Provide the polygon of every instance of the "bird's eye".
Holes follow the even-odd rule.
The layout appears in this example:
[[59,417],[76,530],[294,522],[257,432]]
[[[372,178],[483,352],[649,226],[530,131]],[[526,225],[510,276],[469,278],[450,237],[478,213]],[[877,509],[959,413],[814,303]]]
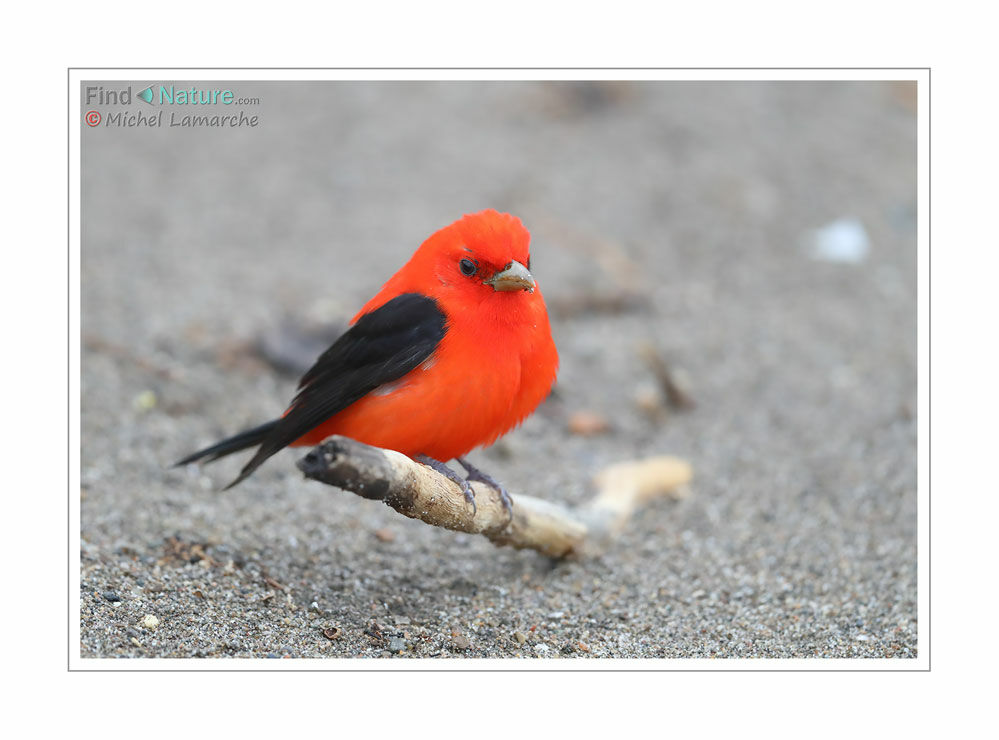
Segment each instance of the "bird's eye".
[[477,271],[478,267],[472,260],[466,258],[460,259],[459,267],[463,275],[468,276],[474,275]]

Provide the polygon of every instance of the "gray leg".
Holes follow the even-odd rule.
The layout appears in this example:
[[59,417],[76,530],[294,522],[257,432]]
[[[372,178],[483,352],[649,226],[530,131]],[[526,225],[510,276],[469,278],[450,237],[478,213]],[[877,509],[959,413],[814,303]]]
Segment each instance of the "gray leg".
[[[458,474],[442,462],[426,455],[420,454],[414,457],[417,461],[427,466],[456,483],[461,487],[465,500],[471,504],[473,509],[473,517],[477,511],[474,494],[466,479],[462,479]],[[467,470],[469,466],[465,466]]]
[[456,458],[459,463],[466,469],[468,481],[479,481],[494,489],[499,494],[501,501],[508,516],[508,521],[512,521],[513,515],[513,506],[511,497],[505,487],[490,476],[477,468],[470,463],[464,458]]

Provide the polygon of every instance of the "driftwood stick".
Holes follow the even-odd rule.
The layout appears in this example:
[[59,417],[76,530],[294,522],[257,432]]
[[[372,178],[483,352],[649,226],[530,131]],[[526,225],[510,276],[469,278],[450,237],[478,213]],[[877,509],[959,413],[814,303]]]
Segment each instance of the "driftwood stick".
[[478,482],[470,483],[477,499],[475,512],[465,500],[459,485],[444,476],[398,452],[372,447],[348,438],[336,436],[325,440],[297,463],[307,478],[349,491],[366,498],[380,500],[407,517],[419,519],[429,524],[463,532],[482,534],[498,545],[533,549],[552,557],[561,558],[581,551],[588,540],[618,533],[637,506],[655,496],[674,495],[691,478],[690,465],[674,458],[656,458],[611,466],[597,475],[598,493],[591,503],[578,513],[553,503],[525,495],[513,496],[513,517],[510,521],[498,495],[492,488]]
[[693,472],[689,463],[676,457],[660,456],[638,461],[623,462],[606,467],[594,476],[594,483],[598,493],[582,508],[581,516],[589,523],[594,535],[614,536],[623,530],[633,513],[645,503],[655,498],[666,496],[675,499],[685,498],[689,493],[685,484],[691,480]]

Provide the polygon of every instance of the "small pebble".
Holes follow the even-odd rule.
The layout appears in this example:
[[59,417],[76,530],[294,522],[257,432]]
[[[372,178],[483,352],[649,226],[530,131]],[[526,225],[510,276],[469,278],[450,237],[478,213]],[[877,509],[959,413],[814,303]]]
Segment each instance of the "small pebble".
[[102,593],[103,598],[110,602],[118,602],[122,601],[121,597],[113,590],[109,590]]
[[586,411],[580,411],[575,413],[569,418],[568,425],[569,432],[575,435],[584,436],[594,436],[607,432],[610,427],[609,423],[605,417],[594,412]]
[[519,631],[515,631],[513,634],[514,639],[520,644],[522,645],[526,642],[527,638],[523,633]]
[[817,260],[842,263],[859,263],[865,260],[870,250],[870,239],[862,223],[855,218],[842,218],[827,224],[811,233],[808,242],[812,257]]
[[152,630],[157,628],[159,624],[159,620],[156,616],[151,614],[148,614],[143,617],[142,626],[146,629]]
[[470,641],[466,636],[462,635],[458,635],[453,638],[452,643],[456,649],[461,650],[467,650],[471,645]]
[[656,385],[650,383],[646,383],[639,387],[633,395],[633,400],[639,411],[652,418],[658,417],[665,412],[665,399],[662,393]]
[[145,390],[138,394],[133,400],[133,406],[136,410],[143,411],[147,411],[155,407],[157,403],[157,398],[155,393],[150,390]]
[[406,650],[407,646],[406,642],[403,638],[395,637],[390,640],[388,648],[391,652],[396,653],[400,653]]

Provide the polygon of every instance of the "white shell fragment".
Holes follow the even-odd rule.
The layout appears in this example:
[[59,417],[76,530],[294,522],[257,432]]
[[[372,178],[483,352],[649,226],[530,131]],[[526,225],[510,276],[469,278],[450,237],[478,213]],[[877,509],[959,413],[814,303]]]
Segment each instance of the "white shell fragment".
[[808,242],[808,248],[813,259],[824,261],[855,264],[863,262],[869,253],[870,241],[866,230],[861,222],[852,218],[841,218],[811,232]]

